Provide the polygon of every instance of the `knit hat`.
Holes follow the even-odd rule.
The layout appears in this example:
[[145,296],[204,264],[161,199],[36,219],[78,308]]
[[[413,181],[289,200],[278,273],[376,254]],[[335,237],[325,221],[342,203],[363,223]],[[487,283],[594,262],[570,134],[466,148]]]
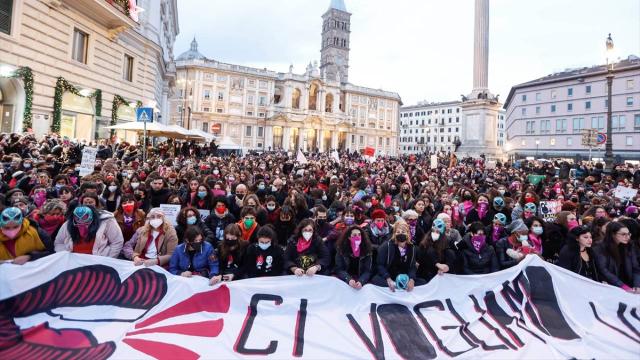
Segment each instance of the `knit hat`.
[[628,216],[635,214],[638,214],[639,210],[639,208],[634,205],[629,205],[625,210],[625,214]]
[[507,219],[506,215],[505,215],[502,213],[496,213],[494,216],[494,220],[496,220],[500,222],[503,226],[506,225]]
[[441,219],[437,219],[433,221],[433,227],[437,229],[441,234],[445,232],[446,228],[446,226],[445,222]]
[[157,207],[158,208],[154,208],[150,209],[147,215],[147,217],[158,214],[162,216],[165,216],[164,212],[161,208]]
[[74,209],[73,214],[73,221],[74,225],[83,225],[90,224],[93,220],[93,212],[90,207],[84,206],[79,206]]
[[42,208],[42,213],[47,214],[57,209],[61,210],[62,213],[65,213],[67,208],[66,204],[61,200],[57,199],[48,199],[44,204]]
[[374,220],[380,218],[384,219],[386,218],[386,214],[384,210],[380,209],[377,209],[373,211],[371,217]]
[[32,204],[31,203],[27,197],[23,196],[19,196],[15,198],[14,199],[11,205],[15,206],[20,203],[21,203],[28,206],[28,205]]
[[495,197],[493,200],[493,204],[498,207],[503,207],[505,204],[504,198],[500,197]]
[[526,203],[524,207],[524,210],[527,211],[534,213],[536,212],[537,208],[536,204],[534,203]]
[[18,224],[22,224],[23,216],[21,210],[15,207],[11,207],[4,209],[0,215],[0,227],[4,227],[6,225],[11,223]]
[[508,233],[513,233],[521,231],[524,232],[529,230],[522,219],[516,219],[506,228],[510,232]]

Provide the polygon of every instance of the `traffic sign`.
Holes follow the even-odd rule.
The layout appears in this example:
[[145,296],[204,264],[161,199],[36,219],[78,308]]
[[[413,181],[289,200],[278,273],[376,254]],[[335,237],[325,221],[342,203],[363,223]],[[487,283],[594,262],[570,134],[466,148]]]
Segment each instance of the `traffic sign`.
[[599,132],[598,132],[596,137],[596,141],[598,145],[602,145],[603,144],[607,141],[607,136],[605,133]]
[[153,108],[137,108],[136,111],[136,121],[139,122],[153,122]]
[[219,135],[221,131],[221,124],[219,123],[213,123],[211,127],[211,132],[216,135]]

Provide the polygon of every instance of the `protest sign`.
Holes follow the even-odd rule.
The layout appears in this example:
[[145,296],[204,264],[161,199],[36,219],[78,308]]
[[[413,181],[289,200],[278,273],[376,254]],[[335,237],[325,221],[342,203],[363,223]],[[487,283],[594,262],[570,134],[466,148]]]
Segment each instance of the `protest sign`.
[[90,174],[94,172],[97,152],[97,148],[88,147],[84,147],[82,151],[82,158],[81,163],[79,169],[79,176],[85,176]]
[[541,181],[545,179],[545,175],[528,175],[527,178],[529,182],[530,183],[535,186],[537,186]]
[[178,214],[180,211],[181,207],[180,205],[172,204],[162,204],[158,207],[164,212],[166,218],[170,221],[173,226],[177,226],[177,218]]
[[201,220],[204,221],[210,214],[210,210],[204,209],[198,209],[198,211],[200,214]]
[[437,169],[438,165],[438,160],[437,155],[431,155],[430,158],[430,169]]
[[638,189],[635,189],[627,187],[622,186],[618,185],[614,190],[614,197],[615,197],[622,200],[629,200],[636,196]]
[[192,278],[171,275],[161,267],[134,266],[133,262],[97,256],[60,252],[24,265],[0,264],[0,331],[4,336],[0,346],[0,358],[13,359],[54,358],[127,359],[149,358],[196,359],[262,358],[363,359],[432,359],[437,358],[478,359],[529,358],[550,359],[637,358],[640,340],[637,312],[638,296],[618,288],[593,281],[546,262],[536,256],[528,256],[514,267],[495,273],[475,276],[449,275],[437,276],[426,285],[417,287],[411,292],[367,285],[356,291],[335,277],[319,276],[307,277],[284,276],[227,282],[210,287],[208,279],[196,276]]
[[539,206],[540,214],[545,222],[553,222],[556,220],[556,216],[561,210],[562,203],[559,201],[540,201],[540,208]]

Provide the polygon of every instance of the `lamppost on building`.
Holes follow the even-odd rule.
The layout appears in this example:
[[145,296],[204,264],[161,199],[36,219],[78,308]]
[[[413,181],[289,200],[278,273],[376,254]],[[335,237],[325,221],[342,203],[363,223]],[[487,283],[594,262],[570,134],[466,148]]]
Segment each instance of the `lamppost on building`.
[[536,139],[535,143],[536,145],[536,160],[538,157],[538,153],[540,141],[539,139]]
[[613,55],[614,46],[610,32],[606,40],[607,60],[607,77],[606,75],[607,83],[607,137],[605,145],[605,153],[604,157],[605,165],[605,173],[609,173],[612,171],[614,158],[613,159],[612,138],[612,83],[614,76],[612,71],[613,69],[613,61],[611,58],[611,64],[609,64],[610,59]]

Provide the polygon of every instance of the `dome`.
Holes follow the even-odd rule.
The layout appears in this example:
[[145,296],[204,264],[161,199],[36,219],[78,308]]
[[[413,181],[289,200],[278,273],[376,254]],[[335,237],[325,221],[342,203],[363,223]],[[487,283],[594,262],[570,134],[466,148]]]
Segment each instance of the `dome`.
[[198,44],[195,38],[195,36],[191,43],[190,49],[187,51],[179,55],[176,59],[177,61],[184,60],[192,60],[196,59],[201,60],[205,60],[206,58],[205,56],[198,51]]

